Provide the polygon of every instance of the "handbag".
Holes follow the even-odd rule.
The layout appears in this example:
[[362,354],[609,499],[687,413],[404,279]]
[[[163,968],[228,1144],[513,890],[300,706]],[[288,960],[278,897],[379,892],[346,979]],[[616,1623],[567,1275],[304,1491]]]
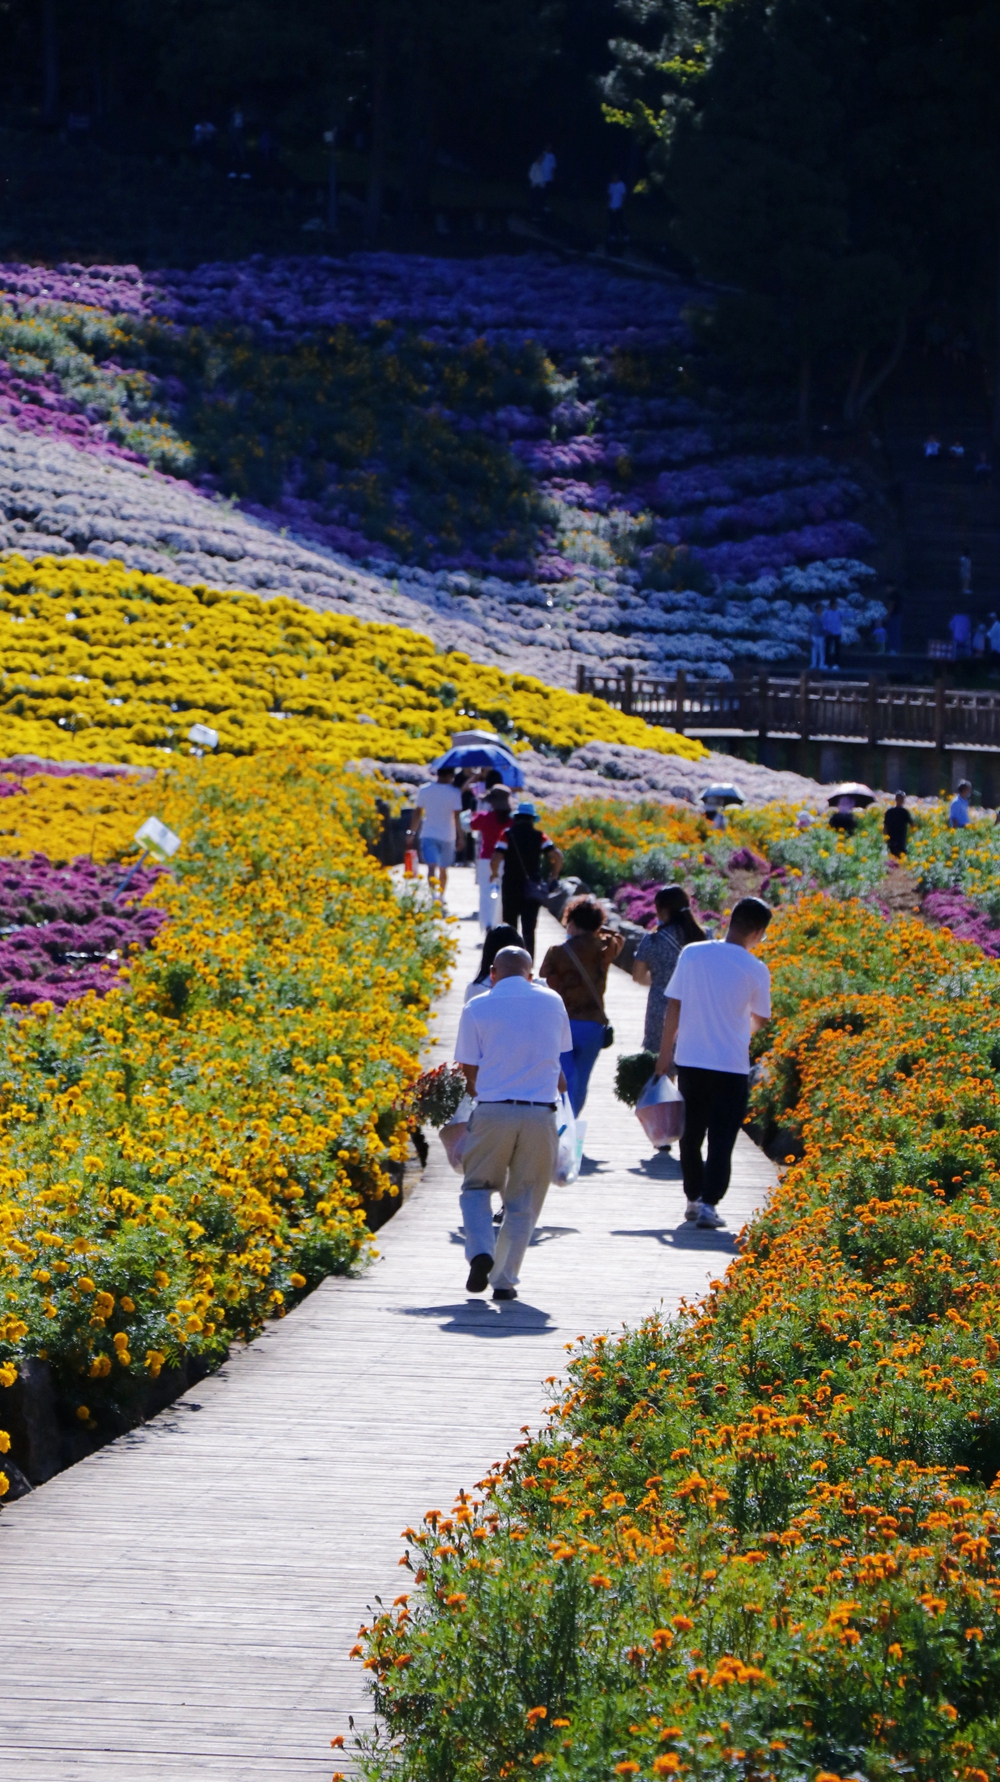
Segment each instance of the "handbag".
[[598,1007],[604,1024],[604,1036],[602,1040],[602,1049],[608,1049],[613,1045],[615,1036],[613,1027],[607,1019],[602,997],[589,973],[567,942],[562,944],[565,952],[576,968]]
[[549,887],[548,882],[529,877],[526,870],[524,860],[516,840],[509,830],[506,838],[509,846],[513,847],[525,876],[524,896],[527,901],[536,902],[540,904],[546,903],[549,895]]

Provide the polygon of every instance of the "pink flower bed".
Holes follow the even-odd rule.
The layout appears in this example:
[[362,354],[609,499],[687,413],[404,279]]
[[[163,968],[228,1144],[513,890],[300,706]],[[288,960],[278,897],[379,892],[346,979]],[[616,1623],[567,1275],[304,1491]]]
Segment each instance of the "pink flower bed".
[[928,893],[922,901],[922,912],[936,924],[949,929],[957,938],[973,942],[990,958],[1000,957],[1000,930],[968,897],[957,891],[936,890]]

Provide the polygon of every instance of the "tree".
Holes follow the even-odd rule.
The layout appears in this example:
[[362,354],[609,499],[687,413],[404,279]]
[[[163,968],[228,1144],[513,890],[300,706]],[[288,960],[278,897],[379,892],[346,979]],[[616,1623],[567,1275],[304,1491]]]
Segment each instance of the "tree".
[[760,0],[713,0],[702,8],[680,0],[623,0],[636,35],[615,43],[616,67],[607,91],[614,114],[644,137],[652,168],[674,206],[676,236],[700,273],[738,288],[728,302],[770,327],[798,366],[799,419],[806,422],[814,366],[821,357],[845,379],[843,402],[848,417],[856,419],[902,353],[908,312],[916,298],[946,286],[957,243],[982,235],[985,214],[991,242],[1000,239],[998,127],[991,86],[1000,42],[997,12],[980,0]]

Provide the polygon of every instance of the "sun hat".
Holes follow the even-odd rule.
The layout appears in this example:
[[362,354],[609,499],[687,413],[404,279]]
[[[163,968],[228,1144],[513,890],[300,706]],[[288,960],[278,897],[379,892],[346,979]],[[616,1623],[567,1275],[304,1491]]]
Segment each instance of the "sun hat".
[[534,802],[529,800],[521,800],[516,807],[516,816],[525,815],[533,817],[537,817],[537,811]]

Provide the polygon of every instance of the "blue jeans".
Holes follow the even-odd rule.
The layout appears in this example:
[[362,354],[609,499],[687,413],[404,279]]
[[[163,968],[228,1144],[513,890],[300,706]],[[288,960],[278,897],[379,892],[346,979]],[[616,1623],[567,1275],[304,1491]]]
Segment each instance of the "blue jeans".
[[571,1020],[570,1025],[573,1042],[573,1050],[560,1055],[560,1063],[567,1082],[569,1099],[575,1116],[579,1116],[585,1102],[592,1070],[603,1044],[605,1028],[602,1022]]

